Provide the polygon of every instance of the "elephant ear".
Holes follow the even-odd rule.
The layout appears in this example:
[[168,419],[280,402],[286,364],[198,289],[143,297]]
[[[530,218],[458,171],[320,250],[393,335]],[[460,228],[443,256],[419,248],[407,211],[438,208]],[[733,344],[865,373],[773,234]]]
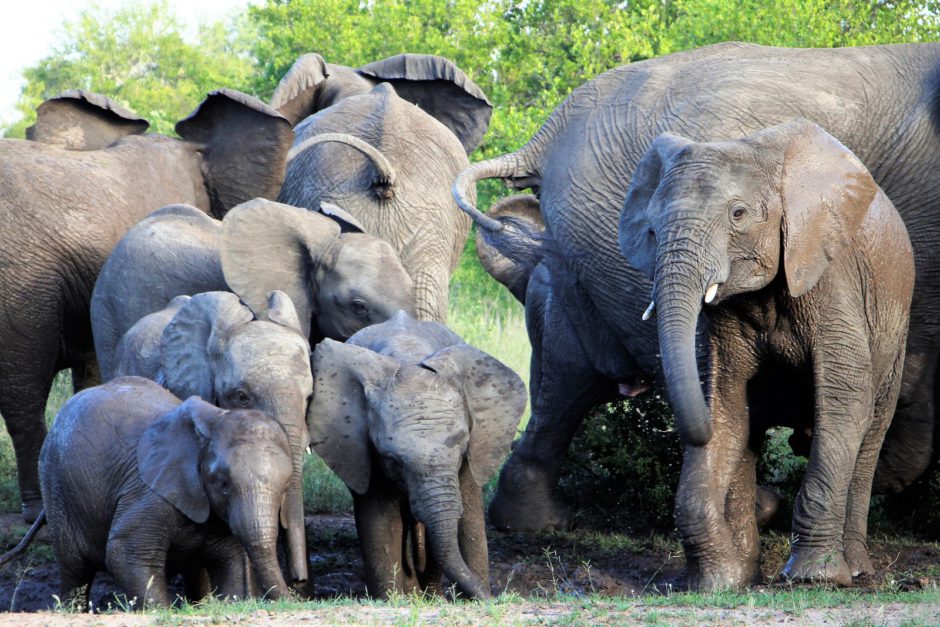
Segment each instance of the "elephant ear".
[[212,358],[214,352],[219,351],[221,342],[236,328],[253,320],[252,312],[240,303],[237,296],[228,292],[205,292],[194,296],[182,306],[164,330],[161,339],[161,368],[156,381],[181,398],[193,395],[209,398],[214,397]]
[[655,273],[656,255],[656,241],[648,215],[650,202],[659,185],[662,176],[668,168],[672,159],[684,148],[692,143],[690,140],[670,133],[664,133],[655,139],[644,154],[634,172],[626,197],[620,219],[618,239],[621,252],[627,261],[651,279]]
[[470,470],[478,485],[484,485],[496,472],[508,454],[521,417],[526,407],[527,393],[524,383],[514,371],[486,353],[466,344],[458,344],[444,348],[422,361],[421,365],[448,379],[462,391],[471,419],[468,458]]
[[329,74],[326,63],[321,55],[314,53],[307,53],[298,58],[281,80],[278,85],[271,99],[271,106],[276,109],[294,126],[315,111],[317,94]]
[[533,194],[507,196],[492,205],[486,214],[502,222],[509,220],[517,220],[530,227],[524,231],[539,239],[535,241],[529,240],[507,254],[488,239],[489,232],[485,229],[476,229],[476,246],[478,258],[485,269],[493,278],[508,288],[515,298],[524,304],[526,291],[531,273],[542,259],[543,251],[541,244],[544,240],[545,228],[540,211],[539,201]]
[[399,97],[415,104],[449,128],[461,142],[467,154],[471,153],[480,143],[487,129],[493,106],[479,87],[449,59],[433,55],[407,53],[401,54],[362,66],[355,71],[374,80],[391,83]]
[[211,430],[212,422],[221,418],[224,412],[194,395],[166,414],[157,419],[143,434],[137,446],[137,460],[139,473],[144,483],[194,522],[203,523],[208,519],[210,507],[199,469],[201,442]]
[[45,101],[37,109],[36,123],[26,129],[26,139],[59,146],[69,150],[97,150],[106,148],[122,137],[145,133],[150,123],[105,96],[83,90],[69,90]]
[[315,265],[340,235],[340,227],[329,218],[307,210],[262,199],[256,199],[234,208],[223,220],[220,253],[223,272],[226,282],[259,319],[267,317],[267,295],[274,290],[281,290],[288,296],[296,309],[303,334],[309,338],[315,306],[313,275]]
[[319,208],[320,213],[329,217],[339,225],[343,233],[353,232],[354,233],[366,233],[366,228],[353,215],[336,205],[332,203],[321,201]]
[[289,122],[273,108],[250,96],[230,89],[221,89],[210,93],[191,115],[176,124],[176,132],[185,139],[203,145],[203,174],[214,217],[221,218],[230,208],[256,197],[276,197],[284,178],[287,153],[293,141],[293,131]]
[[868,170],[852,152],[819,126],[804,120],[797,120],[783,125],[781,131],[784,143],[781,188],[783,208],[783,229],[784,266],[788,287],[792,296],[799,297],[813,288],[832,259],[850,245],[878,191],[878,187]]
[[139,376],[155,380],[161,370],[162,354],[162,336],[166,327],[184,304],[190,300],[189,295],[181,295],[174,298],[165,308],[142,317],[122,336],[115,349],[113,358],[112,379],[122,376]]
[[385,387],[386,382],[398,372],[400,365],[397,361],[374,352],[366,348],[325,339],[316,346],[313,354],[314,396],[308,408],[307,423],[312,448],[353,492],[364,494],[369,487],[371,460],[367,420],[370,407],[368,396]]

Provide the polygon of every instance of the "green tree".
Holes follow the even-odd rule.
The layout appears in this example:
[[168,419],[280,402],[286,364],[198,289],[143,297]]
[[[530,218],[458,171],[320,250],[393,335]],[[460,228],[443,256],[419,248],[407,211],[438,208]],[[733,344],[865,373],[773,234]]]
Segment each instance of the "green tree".
[[184,36],[185,28],[172,13],[165,0],[145,5],[126,5],[113,12],[97,7],[82,12],[77,19],[64,23],[61,40],[49,55],[23,72],[27,82],[16,106],[24,117],[6,130],[5,136],[20,137],[35,118],[35,108],[45,99],[69,89],[82,88],[107,95],[151,122],[151,131],[172,134],[174,122],[189,113],[210,90],[222,87],[242,88],[251,83],[254,66],[235,28],[221,23],[200,26],[191,42]]

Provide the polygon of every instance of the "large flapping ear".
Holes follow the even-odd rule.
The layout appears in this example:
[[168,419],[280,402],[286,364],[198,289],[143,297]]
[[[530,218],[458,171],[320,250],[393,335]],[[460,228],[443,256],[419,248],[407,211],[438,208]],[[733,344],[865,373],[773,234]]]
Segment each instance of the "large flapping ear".
[[[516,299],[524,304],[526,291],[529,279],[534,268],[541,260],[543,252],[540,241],[521,242],[521,246],[527,246],[529,250],[516,250],[507,255],[487,239],[488,232],[484,229],[476,229],[476,246],[478,258],[485,269],[492,277],[509,289]],[[532,194],[522,194],[504,197],[490,207],[487,213],[490,217],[501,221],[505,218],[519,220],[530,227],[528,231],[537,236],[544,237],[545,227],[540,211],[539,200]]]
[[471,418],[468,460],[471,472],[478,485],[483,485],[494,475],[508,454],[527,400],[527,393],[524,383],[514,371],[486,353],[465,344],[458,344],[443,349],[422,361],[421,365],[452,381],[463,393]]
[[479,87],[451,61],[443,57],[432,55],[406,53],[371,63],[357,69],[358,73],[378,81],[391,83],[400,97],[415,104],[449,128],[461,142],[468,155],[479,145],[487,129],[493,106]]
[[664,133],[655,139],[644,154],[634,172],[626,197],[620,219],[618,239],[621,253],[631,265],[645,273],[649,278],[653,278],[656,261],[656,241],[647,213],[652,196],[659,186],[662,175],[667,169],[672,158],[692,142],[685,138],[669,133]]
[[401,367],[397,361],[361,347],[325,339],[316,346],[313,356],[314,395],[307,412],[307,424],[312,448],[354,493],[364,494],[369,487],[371,459],[367,420],[370,409],[367,394],[383,388]]
[[316,103],[317,95],[329,74],[326,63],[321,55],[314,53],[307,53],[298,58],[280,81],[271,99],[271,106],[276,109],[294,126],[316,110]]
[[267,317],[267,295],[274,290],[280,290],[287,294],[296,310],[304,335],[309,337],[315,306],[312,278],[314,263],[339,237],[340,227],[329,218],[307,210],[262,199],[256,199],[234,208],[223,220],[220,252],[223,271],[227,284],[260,319]]
[[176,132],[185,139],[203,145],[203,173],[213,215],[219,218],[236,205],[256,197],[276,198],[285,175],[286,158],[294,137],[290,123],[273,108],[255,98],[234,90],[222,89],[210,93],[191,115],[176,124]]
[[26,129],[26,138],[33,141],[56,145],[71,150],[102,150],[124,136],[143,134],[149,126],[149,122],[104,96],[83,90],[70,90],[45,101],[37,109],[37,118],[34,124]]
[[138,444],[137,455],[138,469],[143,482],[194,522],[203,523],[208,519],[210,508],[208,497],[199,471],[200,445],[201,433],[206,433],[206,425],[220,418],[224,412],[198,397],[191,397],[170,412],[157,419],[143,434]]
[[878,191],[878,187],[868,170],[852,152],[819,126],[805,120],[796,120],[780,126],[768,136],[771,142],[779,141],[783,154],[781,182],[781,195],[783,206],[783,259],[788,288],[792,296],[799,297],[813,288],[832,259],[850,245]]
[[250,310],[240,303],[237,296],[229,292],[206,292],[195,295],[182,306],[164,330],[161,340],[161,369],[158,382],[182,399],[195,394],[210,399],[214,397],[213,380],[212,353],[234,328],[246,324],[254,319]]

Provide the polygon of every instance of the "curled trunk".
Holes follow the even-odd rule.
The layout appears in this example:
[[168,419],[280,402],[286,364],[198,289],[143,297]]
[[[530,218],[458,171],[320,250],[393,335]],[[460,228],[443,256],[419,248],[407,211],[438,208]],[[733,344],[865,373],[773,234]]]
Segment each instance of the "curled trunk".
[[521,178],[528,175],[521,152],[516,152],[473,164],[459,174],[452,187],[452,194],[459,207],[481,228],[491,232],[498,232],[503,228],[502,223],[479,211],[471,199],[477,182],[487,179],[496,178]]
[[703,446],[709,442],[712,433],[711,416],[703,394],[698,370],[695,347],[696,325],[701,306],[703,296],[696,282],[697,278],[682,272],[657,272],[655,297],[661,357],[666,381],[680,436],[685,445]]

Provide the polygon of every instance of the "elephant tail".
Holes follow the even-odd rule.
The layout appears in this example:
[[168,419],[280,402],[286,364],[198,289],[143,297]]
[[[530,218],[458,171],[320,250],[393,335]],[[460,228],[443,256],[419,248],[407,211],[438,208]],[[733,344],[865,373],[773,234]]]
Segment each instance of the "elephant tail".
[[25,552],[41,528],[46,522],[46,514],[44,508],[38,516],[21,541],[11,550],[0,557],[0,569],[12,561],[16,559]]
[[321,133],[308,138],[293,146],[288,153],[287,158],[288,165],[298,156],[312,147],[319,144],[328,142],[343,143],[359,151],[373,163],[377,173],[373,186],[378,196],[387,199],[394,195],[394,189],[397,179],[397,174],[388,159],[375,147],[361,139],[347,133]]

